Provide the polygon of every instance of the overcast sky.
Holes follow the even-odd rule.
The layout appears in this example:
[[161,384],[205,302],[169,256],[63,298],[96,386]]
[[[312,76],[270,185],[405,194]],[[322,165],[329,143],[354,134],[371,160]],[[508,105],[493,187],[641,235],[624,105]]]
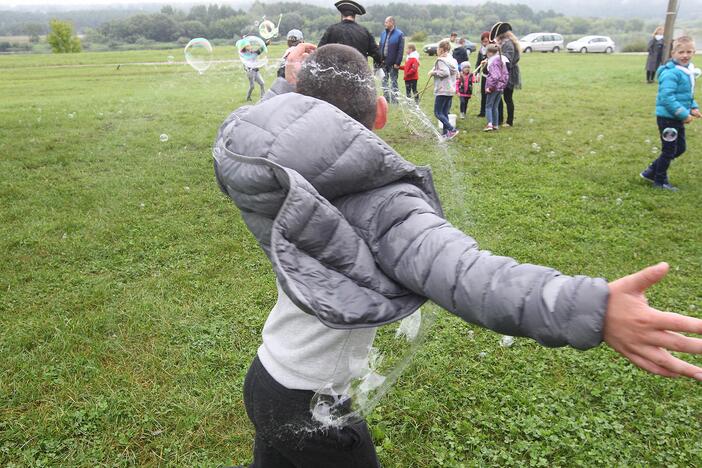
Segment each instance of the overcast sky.
[[[657,17],[664,18],[668,0],[492,0],[502,3],[519,3],[529,5],[534,11],[550,9],[567,15],[582,16],[609,16],[650,18]],[[170,4],[174,5],[185,4],[185,10],[194,4],[218,4],[247,9],[254,0],[0,0],[0,9],[32,9],[39,5],[43,7],[38,9],[64,9],[74,7],[82,10],[90,5],[101,7],[121,7],[150,4],[153,10],[154,5]],[[680,0],[679,19],[702,18],[702,0]],[[409,3],[436,3],[474,5],[486,2],[490,0],[400,0]],[[332,8],[335,0],[289,0]],[[376,4],[389,3],[393,0],[358,0],[366,6]],[[265,3],[274,3],[281,0],[261,0]]]

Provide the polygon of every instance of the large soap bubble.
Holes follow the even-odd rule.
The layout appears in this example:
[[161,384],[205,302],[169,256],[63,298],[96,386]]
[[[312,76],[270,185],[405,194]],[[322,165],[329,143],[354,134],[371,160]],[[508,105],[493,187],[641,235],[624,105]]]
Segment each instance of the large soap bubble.
[[667,142],[671,142],[675,141],[678,137],[678,133],[677,129],[670,127],[672,128],[665,128],[665,129],[661,131],[661,139]]
[[186,62],[197,71],[202,74],[209,68],[212,62],[212,55],[213,49],[209,41],[204,38],[196,38],[189,41],[184,50],[185,58]]
[[[359,421],[369,414],[397,380],[402,371],[407,367],[423,342],[435,318],[435,313],[431,311],[419,310],[399,322],[381,327],[377,331],[371,348],[360,347],[352,351],[351,355],[334,364],[334,376],[316,392],[310,403],[310,408],[313,418],[323,425],[339,427]],[[348,383],[348,375],[352,377]]]
[[236,46],[239,53],[239,56],[244,65],[250,68],[260,68],[266,65],[268,60],[268,50],[266,44],[260,37],[254,36],[247,36],[237,41]]
[[264,39],[270,39],[278,35],[278,30],[276,26],[271,20],[265,20],[260,23],[258,27],[260,36]]

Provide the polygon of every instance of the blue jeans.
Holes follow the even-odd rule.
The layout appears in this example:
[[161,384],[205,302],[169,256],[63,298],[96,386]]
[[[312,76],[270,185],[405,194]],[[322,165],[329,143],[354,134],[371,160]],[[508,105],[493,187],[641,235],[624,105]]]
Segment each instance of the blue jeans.
[[492,93],[486,94],[487,99],[486,106],[486,114],[487,122],[494,127],[499,127],[499,103],[501,102],[502,94],[504,94],[500,91],[493,91]]
[[[657,123],[661,137],[661,155],[649,166],[653,170],[655,183],[659,184],[668,183],[667,171],[673,159],[677,158],[685,152],[686,148],[685,127],[682,121],[661,117],[657,117]],[[662,136],[663,129],[674,128],[677,132],[677,138],[673,141],[665,141]]]
[[[384,78],[383,76],[382,86],[385,98],[389,102],[397,102],[397,97],[399,92],[398,83],[398,69],[394,68],[393,64],[387,65],[387,64],[382,66],[385,73]],[[391,82],[391,89],[388,89],[388,78]]]
[[451,126],[449,120],[448,115],[450,111],[452,102],[452,96],[437,95],[435,97],[434,110],[434,114],[437,119],[441,121],[443,128],[442,134],[446,135],[445,134],[450,131],[454,131],[455,127]]

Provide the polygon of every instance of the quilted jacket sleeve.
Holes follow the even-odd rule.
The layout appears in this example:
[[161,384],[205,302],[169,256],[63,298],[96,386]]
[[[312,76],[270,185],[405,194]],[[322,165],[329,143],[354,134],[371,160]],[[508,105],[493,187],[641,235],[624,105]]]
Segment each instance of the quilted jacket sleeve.
[[580,276],[572,277],[564,275],[553,269],[527,264],[521,264],[510,258],[498,256],[479,249],[476,241],[451,225],[433,209],[423,192],[413,185],[401,183],[374,190],[363,196],[347,197],[336,202],[337,206],[368,243],[381,269],[389,276],[417,294],[424,296],[463,319],[504,334],[529,337],[546,346],[570,346],[580,349],[587,349],[598,345],[602,340],[602,325],[608,297],[608,287],[604,280]]

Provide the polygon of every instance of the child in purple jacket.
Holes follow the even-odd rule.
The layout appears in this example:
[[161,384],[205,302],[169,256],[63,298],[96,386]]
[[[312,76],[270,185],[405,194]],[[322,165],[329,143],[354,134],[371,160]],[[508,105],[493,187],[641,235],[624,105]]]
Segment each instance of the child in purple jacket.
[[485,90],[487,99],[486,110],[487,124],[483,131],[492,131],[499,129],[499,104],[501,100],[503,92],[507,85],[509,78],[509,74],[505,62],[509,60],[499,53],[499,46],[492,44],[487,47],[487,55],[486,64],[488,75],[486,81]]

